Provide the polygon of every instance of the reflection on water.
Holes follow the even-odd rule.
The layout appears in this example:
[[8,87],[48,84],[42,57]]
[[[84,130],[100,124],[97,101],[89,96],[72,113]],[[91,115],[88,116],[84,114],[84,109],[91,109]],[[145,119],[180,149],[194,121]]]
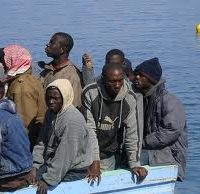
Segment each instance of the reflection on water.
[[[200,51],[200,37],[196,34],[195,25],[200,22],[199,11],[200,1],[193,0],[189,1],[185,0],[170,1],[160,0],[156,0],[152,1],[148,0],[139,1],[127,0],[115,0],[111,1],[101,0],[89,0],[85,1],[79,0],[70,1],[60,0],[56,1],[52,0],[44,1],[39,0],[29,1],[22,0],[14,1],[0,0],[0,48],[12,43],[20,43],[30,50],[33,56],[33,61],[44,60],[49,61],[50,59],[46,57],[44,50],[45,45],[49,40],[52,34],[58,31],[64,31],[70,33],[73,37],[75,41],[75,45],[71,53],[70,58],[81,67],[81,57],[84,52],[89,51],[93,56],[96,74],[99,74],[107,51],[113,48],[117,48],[121,49],[126,53],[126,57],[132,61],[133,66],[147,59],[158,56],[163,67],[164,76],[167,80],[167,86],[170,91],[178,95],[181,100],[185,105],[187,116],[187,122],[189,130],[189,146],[187,166],[187,175],[184,183],[177,183],[177,194],[195,194],[199,193],[200,185],[199,169],[200,157],[200,129],[199,125],[200,105],[200,81],[199,77]],[[35,66],[35,70],[39,71],[39,67]]]

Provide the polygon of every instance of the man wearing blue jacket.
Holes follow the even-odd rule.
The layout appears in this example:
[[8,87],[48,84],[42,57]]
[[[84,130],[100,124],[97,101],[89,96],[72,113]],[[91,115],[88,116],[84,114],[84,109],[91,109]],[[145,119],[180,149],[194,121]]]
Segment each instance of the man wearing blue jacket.
[[183,180],[185,175],[187,148],[188,147],[187,140],[186,115],[182,104],[177,97],[169,93],[165,88],[165,80],[161,79],[162,73],[162,69],[159,62],[158,58],[153,58],[142,63],[135,68],[135,75],[136,77],[135,86],[141,91],[144,96],[144,128],[143,147],[142,151],[141,160],[142,164],[148,164],[152,166],[171,164],[176,164],[178,167],[178,180]]
[[23,125],[22,121],[17,114],[15,105],[12,101],[2,97],[4,96],[4,85],[0,81],[0,139],[0,191],[8,191],[15,190],[19,188],[27,186],[34,182],[34,178],[32,168],[33,170],[33,161],[32,156],[30,150],[30,144],[28,136],[26,130]]

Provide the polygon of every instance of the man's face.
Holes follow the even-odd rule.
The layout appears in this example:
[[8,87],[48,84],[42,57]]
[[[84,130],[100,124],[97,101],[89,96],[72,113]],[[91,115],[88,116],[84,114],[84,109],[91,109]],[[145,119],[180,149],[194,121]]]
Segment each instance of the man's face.
[[0,55],[0,66],[3,66],[4,70],[5,75],[6,74],[8,70],[8,68],[5,63],[4,57],[4,53],[1,57]]
[[47,88],[46,95],[46,103],[50,111],[54,113],[58,113],[61,109],[63,105],[63,100],[61,95],[59,91],[57,90],[59,89],[53,88],[49,88],[48,90]]
[[104,80],[105,86],[107,93],[111,96],[116,96],[119,92],[123,84],[123,73],[122,69],[111,69],[106,72],[106,75]]
[[139,72],[135,72],[134,75],[135,75],[134,80],[135,78],[135,82],[134,82],[136,87],[141,90],[147,89],[151,87],[152,84],[151,83],[143,74]]
[[57,35],[53,35],[48,44],[46,44],[46,46],[45,51],[48,57],[50,57],[55,58],[60,56],[63,52],[63,48],[60,43],[62,40],[62,38],[61,37]]
[[109,60],[108,63],[113,63],[121,65],[123,65],[124,61],[121,57],[120,55],[112,55]]

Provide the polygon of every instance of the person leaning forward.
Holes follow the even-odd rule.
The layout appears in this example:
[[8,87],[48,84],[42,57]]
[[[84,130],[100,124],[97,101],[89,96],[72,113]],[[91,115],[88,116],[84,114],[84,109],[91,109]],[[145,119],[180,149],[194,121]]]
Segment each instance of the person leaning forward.
[[80,71],[69,59],[69,54],[74,45],[73,39],[69,34],[62,32],[58,32],[53,35],[50,40],[45,49],[47,56],[53,58],[53,60],[48,64],[43,63],[45,62],[39,62],[39,66],[45,69],[40,73],[40,77],[45,89],[51,82],[52,82],[57,79],[68,79],[73,87],[74,95],[73,105],[76,107],[80,107],[81,105],[82,82],[82,75]]
[[46,103],[48,108],[45,119],[44,124],[38,139],[38,142],[34,148],[33,152],[34,166],[37,175],[36,177],[38,188],[36,193],[46,193],[50,185],[51,186],[55,186],[62,181],[73,181],[85,178],[87,172],[87,168],[92,162],[92,148],[88,129],[84,118],[80,111],[75,108],[72,104],[73,100],[73,89],[70,83],[67,79],[57,79],[48,85],[46,91]]
[[166,82],[161,78],[162,74],[162,69],[160,64],[158,58],[153,58],[143,62],[135,68],[135,86],[141,91],[144,96],[144,132],[143,147],[141,156],[141,160],[142,164],[147,165],[153,166],[157,165],[176,164],[178,167],[178,180],[183,180],[185,175],[186,162],[187,148],[188,147],[187,138],[186,115],[182,104],[177,97],[169,93],[166,89],[164,83]]
[[[141,147],[140,138],[140,133],[137,120],[136,122],[136,96],[129,88],[126,81],[124,80],[122,66],[118,64],[106,64],[103,68],[102,75],[101,79],[89,85],[84,88],[82,97],[83,111],[87,124],[91,134],[93,149],[93,162],[89,169],[88,176],[89,180],[95,180],[97,177],[100,181],[100,170],[115,170],[115,155],[120,143],[118,139],[120,134],[123,134],[123,139],[128,157],[128,161],[131,171],[135,173],[139,178],[144,179],[147,174],[147,170],[141,166],[140,168],[139,155]],[[120,130],[122,129],[126,130],[122,133]]]

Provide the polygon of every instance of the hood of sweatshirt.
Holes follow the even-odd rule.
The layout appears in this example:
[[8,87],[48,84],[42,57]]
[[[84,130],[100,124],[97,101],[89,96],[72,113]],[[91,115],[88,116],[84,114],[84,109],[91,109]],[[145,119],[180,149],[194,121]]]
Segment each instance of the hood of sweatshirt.
[[13,114],[16,114],[17,112],[16,106],[14,102],[5,98],[4,98],[0,100],[0,109],[3,110],[7,111]]
[[112,99],[107,95],[104,84],[103,85],[102,79],[99,79],[97,82],[97,87],[99,92],[101,96],[104,100],[118,102],[116,101],[121,101],[125,98],[128,93],[129,89],[128,87],[128,83],[124,78],[124,82],[119,92],[114,99]]
[[63,105],[60,111],[61,112],[62,112],[67,109],[70,105],[72,105],[73,100],[74,98],[74,94],[72,86],[70,82],[68,81],[70,80],[64,79],[58,79],[54,81],[47,86],[47,88],[53,86],[58,88],[62,96],[63,100]]

